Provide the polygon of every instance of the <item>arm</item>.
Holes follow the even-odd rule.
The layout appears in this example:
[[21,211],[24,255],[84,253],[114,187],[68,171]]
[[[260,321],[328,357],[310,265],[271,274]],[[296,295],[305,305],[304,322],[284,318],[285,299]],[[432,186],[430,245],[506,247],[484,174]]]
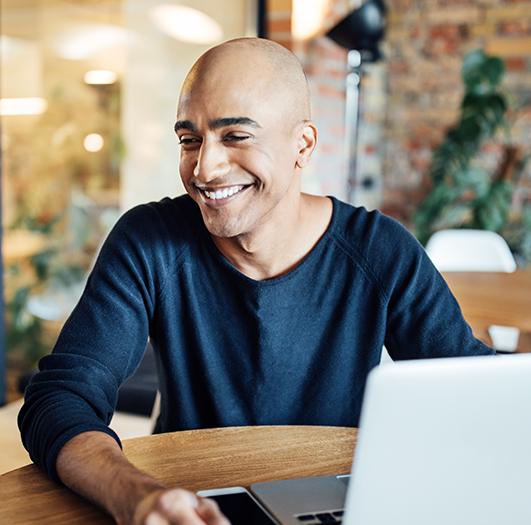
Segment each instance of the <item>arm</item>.
[[57,457],[56,468],[61,481],[70,488],[99,506],[114,517],[118,525],[163,525],[167,524],[186,525],[229,525],[213,501],[198,497],[191,493],[180,489],[169,489],[155,479],[141,472],[128,461],[117,442],[107,434],[99,432],[87,432],[76,436],[66,443]]

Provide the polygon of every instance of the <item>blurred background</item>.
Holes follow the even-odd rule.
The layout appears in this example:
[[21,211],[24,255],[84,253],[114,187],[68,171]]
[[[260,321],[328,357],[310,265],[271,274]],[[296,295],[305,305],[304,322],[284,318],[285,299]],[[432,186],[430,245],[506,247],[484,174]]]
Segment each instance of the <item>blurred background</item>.
[[520,267],[531,261],[531,47],[531,0],[168,0],[3,0],[0,5],[0,61],[1,173],[5,315],[5,349],[0,352],[0,404],[21,397],[16,381],[50,350],[63,323],[78,298],[100,244],[121,213],[139,203],[184,193],[178,174],[179,145],[173,132],[178,94],[185,75],[196,59],[212,45],[240,36],[261,36],[275,40],[295,52],[304,66],[311,89],[313,117],[321,134],[314,159],[304,173],[303,187],[306,192],[334,196],[371,209],[378,209],[402,222],[424,245],[435,231],[450,228],[470,228],[496,231],[506,239]]

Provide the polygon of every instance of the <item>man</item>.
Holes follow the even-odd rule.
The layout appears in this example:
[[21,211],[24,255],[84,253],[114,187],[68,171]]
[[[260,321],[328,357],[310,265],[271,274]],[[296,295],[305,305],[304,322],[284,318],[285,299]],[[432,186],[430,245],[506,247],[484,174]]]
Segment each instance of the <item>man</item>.
[[120,523],[220,525],[227,523],[213,504],[178,489],[170,490],[133,468],[122,455],[117,437],[107,426],[114,409],[118,387],[138,366],[149,334],[158,359],[162,403],[157,432],[208,427],[263,424],[357,425],[366,375],[379,361],[384,342],[394,359],[488,354],[494,351],[476,340],[463,319],[457,303],[418,243],[397,223],[381,214],[353,208],[337,200],[300,193],[301,170],[309,163],[317,141],[316,125],[310,120],[308,88],[301,66],[293,55],[277,44],[261,39],[238,39],[214,48],[201,57],[187,77],[180,98],[175,129],[181,144],[180,173],[189,196],[138,207],[124,215],[106,242],[80,302],[65,325],[52,355],[40,361],[41,371],[27,389],[20,425],[25,445],[50,475],[105,508]]

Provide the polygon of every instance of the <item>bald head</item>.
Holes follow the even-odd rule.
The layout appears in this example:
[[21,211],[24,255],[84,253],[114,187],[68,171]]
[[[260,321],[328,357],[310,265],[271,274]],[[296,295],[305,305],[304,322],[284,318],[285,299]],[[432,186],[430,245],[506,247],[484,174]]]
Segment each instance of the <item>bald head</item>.
[[223,43],[209,50],[201,56],[192,68],[185,81],[181,94],[181,101],[195,90],[204,89],[211,93],[213,87],[231,89],[231,85],[248,86],[250,95],[260,97],[262,103],[271,104],[285,115],[287,123],[294,124],[310,119],[310,102],[308,84],[301,65],[295,55],[281,45],[266,39],[252,38],[240,38]]

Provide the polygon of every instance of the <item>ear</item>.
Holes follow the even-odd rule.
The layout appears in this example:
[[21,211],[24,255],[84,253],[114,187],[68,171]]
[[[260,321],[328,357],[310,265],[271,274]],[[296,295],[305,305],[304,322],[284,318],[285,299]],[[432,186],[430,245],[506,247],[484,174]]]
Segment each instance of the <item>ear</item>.
[[299,137],[299,148],[297,156],[296,165],[302,169],[308,165],[315,149],[317,142],[317,129],[315,123],[310,120],[306,120],[301,123],[301,127]]

